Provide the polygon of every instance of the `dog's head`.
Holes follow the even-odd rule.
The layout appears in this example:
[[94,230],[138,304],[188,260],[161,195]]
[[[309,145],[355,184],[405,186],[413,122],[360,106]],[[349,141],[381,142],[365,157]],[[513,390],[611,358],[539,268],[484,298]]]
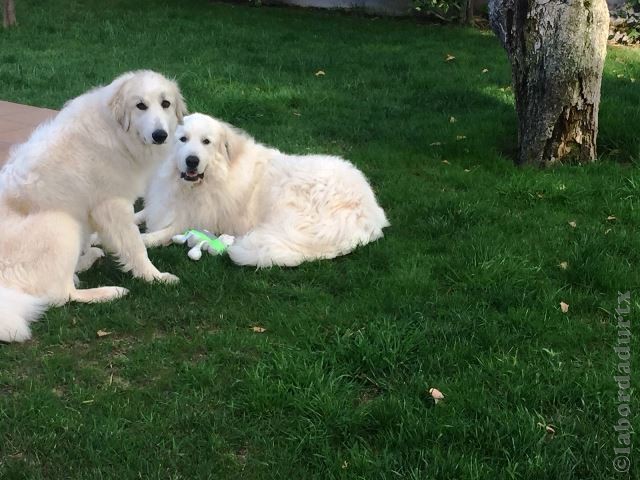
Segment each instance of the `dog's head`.
[[184,118],[183,124],[178,126],[175,137],[173,156],[180,178],[188,182],[196,182],[202,180],[207,175],[220,181],[224,181],[235,156],[241,147],[242,135],[229,125],[203,114],[195,113]]
[[172,134],[186,113],[186,106],[176,82],[172,81],[153,71],[139,71],[125,74],[115,80],[113,84],[115,91],[109,102],[109,106],[116,120],[125,131],[137,137],[143,144],[150,145],[154,144],[159,145],[164,143]]

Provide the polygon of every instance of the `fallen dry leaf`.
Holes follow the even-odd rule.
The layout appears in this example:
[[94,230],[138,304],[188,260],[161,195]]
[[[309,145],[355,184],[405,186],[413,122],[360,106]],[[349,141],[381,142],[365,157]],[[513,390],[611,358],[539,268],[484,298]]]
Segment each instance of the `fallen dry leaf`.
[[576,228],[577,227],[577,223],[574,221],[569,221],[568,223],[572,228]]
[[457,139],[458,141],[463,140],[467,138],[465,135],[457,135],[456,137],[456,141]]
[[267,329],[259,326],[254,326],[251,328],[253,332],[260,333],[264,333],[266,330]]
[[634,78],[630,78],[630,81],[633,83],[635,83],[636,79]]
[[616,220],[617,218],[614,216],[613,215],[609,215],[607,218],[608,221]]
[[569,309],[569,305],[568,304],[564,302],[560,302],[560,306],[561,310],[563,313],[567,313]]
[[566,270],[568,267],[568,262],[564,261],[560,263],[559,266],[562,270]]
[[451,116],[449,120],[450,123],[455,123],[457,121],[455,117],[453,116]]
[[551,425],[547,425],[539,422],[537,425],[539,427],[544,428],[546,433],[551,436],[554,436],[556,432],[555,430],[555,426]]
[[445,60],[447,62],[449,62],[455,59],[456,57],[450,54],[447,54]]
[[320,76],[325,76],[325,72],[322,70],[320,70],[315,73],[315,76],[319,77]]
[[434,388],[429,388],[429,393],[432,398],[433,399],[435,404],[444,399],[444,394],[441,393],[438,389]]
[[443,165],[444,164],[447,164],[448,166],[449,162],[448,160],[442,160]]
[[104,337],[106,336],[111,335],[112,332],[104,331],[106,330],[98,330],[96,333],[97,337],[99,338]]
[[429,145],[431,146],[440,146],[443,144],[440,142],[434,142]]
[[344,469],[348,468],[349,464],[346,460],[342,463],[341,468]]
[[470,169],[464,169],[464,172],[468,172],[467,173],[471,171]]
[[605,235],[606,235],[610,232],[611,232],[612,229],[610,228],[605,231]]
[[296,116],[300,116],[302,115],[298,112],[293,112],[293,115]]
[[482,71],[482,73],[487,73],[489,70],[486,68],[485,67]]

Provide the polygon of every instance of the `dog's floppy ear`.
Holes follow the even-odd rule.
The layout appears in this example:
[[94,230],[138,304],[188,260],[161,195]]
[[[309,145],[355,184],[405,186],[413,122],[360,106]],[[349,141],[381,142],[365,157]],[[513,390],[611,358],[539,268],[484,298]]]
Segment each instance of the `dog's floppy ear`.
[[183,97],[176,86],[176,97],[175,103],[176,115],[178,120],[178,124],[183,125],[184,116],[188,115],[187,107]]
[[233,159],[238,156],[242,147],[242,142],[243,138],[241,134],[229,125],[223,123],[222,133],[218,145],[218,154],[222,156],[229,163],[233,162]]
[[130,127],[130,113],[126,103],[126,94],[128,81],[124,81],[117,89],[115,93],[109,102],[109,106],[115,119],[122,127],[126,131],[128,131]]

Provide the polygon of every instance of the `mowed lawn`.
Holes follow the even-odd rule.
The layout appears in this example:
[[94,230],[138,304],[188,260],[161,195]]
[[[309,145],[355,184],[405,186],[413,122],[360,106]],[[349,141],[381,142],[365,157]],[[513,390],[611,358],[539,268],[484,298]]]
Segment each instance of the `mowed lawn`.
[[[617,444],[616,319],[618,292],[631,291],[634,357],[638,359],[640,263],[640,50],[610,48],[602,94],[600,161],[593,165],[542,170],[513,168],[510,158],[516,147],[515,115],[506,56],[491,32],[328,12],[236,5],[205,1],[17,1],[19,28],[0,32],[0,99],[53,108],[129,69],[152,68],[178,79],[191,110],[209,113],[243,128],[259,140],[291,153],[322,152],[348,157],[368,175],[392,223],[384,239],[342,258],[285,269],[236,268],[227,258],[206,257],[196,264],[178,245],[149,252],[154,263],[182,279],[178,286],[148,285],[120,272],[113,260],[102,261],[81,277],[83,286],[123,285],[132,291],[125,299],[102,305],[71,304],[50,310],[34,328],[34,340],[23,345],[0,345],[0,479],[619,479],[611,466]],[[427,394],[432,386],[446,394],[445,401],[435,406]],[[636,389],[630,420],[640,427]],[[640,468],[640,450],[631,455],[632,471]]]

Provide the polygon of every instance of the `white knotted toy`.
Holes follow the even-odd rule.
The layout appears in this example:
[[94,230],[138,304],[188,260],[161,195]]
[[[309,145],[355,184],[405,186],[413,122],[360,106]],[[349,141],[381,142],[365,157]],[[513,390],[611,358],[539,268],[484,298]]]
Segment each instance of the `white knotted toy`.
[[190,248],[187,255],[193,260],[199,260],[202,255],[202,251],[205,251],[212,255],[219,255],[224,253],[228,247],[234,243],[235,237],[224,234],[218,237],[205,230],[198,230],[192,229],[181,235],[175,235],[172,239],[174,243],[179,244],[187,243]]

